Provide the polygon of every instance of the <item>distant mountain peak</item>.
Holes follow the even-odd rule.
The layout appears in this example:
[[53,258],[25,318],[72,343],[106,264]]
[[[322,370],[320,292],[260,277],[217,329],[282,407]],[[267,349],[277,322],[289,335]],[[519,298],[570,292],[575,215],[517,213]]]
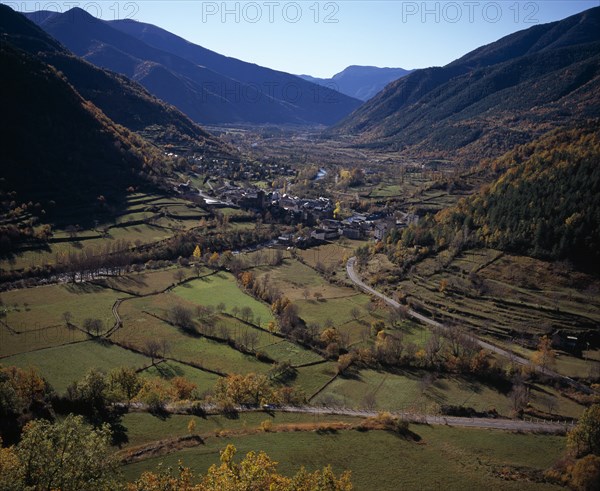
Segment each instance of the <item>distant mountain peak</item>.
[[476,49],[445,66],[417,70],[391,84],[334,128],[333,133],[355,135],[366,145],[410,151],[414,154],[434,158],[447,158],[451,155],[468,161],[497,156],[517,144],[526,143],[545,131],[571,123],[579,118],[600,117],[600,6],[562,20],[519,31]]
[[332,88],[352,97],[365,101],[367,101],[379,92],[388,84],[410,73],[410,70],[406,70],[402,68],[383,68],[372,66],[351,65],[346,68],[329,79],[313,77],[309,75],[300,75],[300,77],[323,86]]

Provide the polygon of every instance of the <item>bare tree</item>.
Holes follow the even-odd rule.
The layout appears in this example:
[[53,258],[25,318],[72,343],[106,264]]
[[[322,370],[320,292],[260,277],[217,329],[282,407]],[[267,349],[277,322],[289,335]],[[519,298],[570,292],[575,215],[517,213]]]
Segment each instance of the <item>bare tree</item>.
[[159,340],[155,339],[149,339],[146,343],[143,350],[147,356],[149,356],[153,365],[155,364],[155,359],[160,358],[161,346]]
[[195,329],[191,310],[181,305],[176,305],[171,308],[169,313],[169,317],[172,323],[178,326],[187,331],[194,331]]
[[240,315],[241,319],[245,322],[251,322],[253,319],[254,315],[252,309],[248,306],[243,306],[240,311]]
[[83,327],[86,332],[90,335],[98,337],[102,331],[103,327],[103,322],[99,319],[86,318],[83,323]]
[[176,269],[178,270],[174,273],[173,277],[176,283],[180,283],[185,279],[186,275],[184,270],[182,269]]
[[518,380],[513,385],[513,387],[509,395],[509,398],[511,402],[512,408],[515,414],[520,414],[526,407],[530,397],[529,389],[526,386],[522,381]]

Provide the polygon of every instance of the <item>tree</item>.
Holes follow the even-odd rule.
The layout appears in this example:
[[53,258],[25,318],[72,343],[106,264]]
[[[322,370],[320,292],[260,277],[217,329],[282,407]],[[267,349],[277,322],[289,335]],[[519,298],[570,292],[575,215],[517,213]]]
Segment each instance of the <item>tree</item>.
[[20,474],[23,487],[16,486],[11,489],[23,489],[44,490],[59,489],[63,491],[111,491],[119,488],[117,477],[117,462],[113,456],[114,452],[110,445],[111,441],[111,433],[107,424],[96,430],[84,423],[82,416],[69,415],[61,422],[53,424],[45,420],[34,420],[25,426],[22,439],[15,449],[15,453],[21,464]]
[[538,343],[538,347],[537,351],[533,353],[532,358],[533,363],[540,367],[543,371],[554,364],[556,355],[555,351],[551,348],[552,340],[547,336],[543,336]]
[[170,309],[169,317],[172,323],[178,326],[187,331],[195,331],[195,328],[193,318],[193,314],[191,310],[181,305],[175,305]]
[[146,343],[143,350],[147,356],[151,357],[152,364],[154,364],[156,359],[163,358],[166,354],[169,349],[168,341],[164,340],[154,339],[149,339]]
[[116,399],[121,400],[125,399],[129,404],[142,387],[142,383],[138,374],[133,368],[127,367],[120,367],[112,370],[109,374],[109,386],[111,391]]
[[241,308],[240,313],[241,319],[245,322],[252,322],[254,315],[252,310],[249,306],[245,306]]
[[198,245],[197,244],[193,252],[193,257],[195,261],[199,261],[202,256],[202,252],[200,246]]
[[70,311],[65,311],[67,312],[63,312],[62,316],[64,321],[65,321],[65,325],[66,327],[70,327],[72,318],[72,315]]
[[182,269],[176,269],[178,270],[174,273],[173,277],[176,283],[180,283],[185,279],[186,275],[184,270]]
[[335,343],[339,343],[340,339],[340,335],[338,330],[334,327],[333,327],[325,329],[321,334],[320,337],[321,341],[325,344]]
[[99,319],[86,318],[83,323],[83,327],[86,332],[90,335],[98,337],[102,331],[103,327],[103,322]]
[[182,400],[189,400],[193,398],[194,393],[197,389],[197,385],[184,377],[178,376],[171,379],[171,384],[175,392],[177,399]]
[[335,219],[336,219],[340,218],[342,211],[342,206],[340,201],[336,202],[334,212],[333,210],[333,215]]
[[349,471],[344,472],[341,476],[337,477],[329,466],[311,473],[302,468],[292,477],[283,476],[277,472],[277,463],[271,460],[265,452],[249,452],[239,464],[233,461],[237,450],[233,445],[229,445],[221,452],[220,465],[212,465],[196,486],[192,482],[196,480],[191,470],[179,465],[179,472],[175,476],[171,468],[157,473],[146,472],[135,482],[127,485],[127,491],[240,491],[244,490],[271,491],[352,491],[351,475]]
[[575,463],[571,472],[571,486],[580,491],[597,491],[600,487],[600,457],[593,455],[587,455]]
[[210,267],[214,269],[217,269],[219,265],[219,259],[220,257],[218,253],[217,252],[213,252],[208,261],[209,268]]
[[351,354],[345,354],[339,356],[337,364],[337,373],[340,374],[344,374],[350,367],[354,361],[354,356]]
[[360,319],[361,313],[360,309],[356,307],[353,307],[350,311],[350,313],[352,317],[355,321],[358,321]]
[[24,488],[24,485],[22,475],[22,465],[18,457],[14,446],[3,448],[2,444],[2,440],[0,437],[0,490],[19,490]]
[[196,431],[196,423],[194,419],[190,419],[187,426],[188,432],[190,435],[194,435]]
[[214,396],[217,402],[223,405],[232,404],[243,404],[258,405],[264,403],[269,403],[273,397],[273,389],[267,376],[260,374],[250,373],[246,375],[231,375],[223,377],[218,380],[214,389]]
[[584,456],[588,454],[592,454],[600,456],[600,404],[594,404],[584,411],[576,426],[568,433],[568,446],[576,456]]
[[527,405],[530,395],[529,390],[522,382],[518,381],[513,384],[513,388],[509,394],[509,398],[511,402],[512,408],[515,414],[520,414],[524,410]]

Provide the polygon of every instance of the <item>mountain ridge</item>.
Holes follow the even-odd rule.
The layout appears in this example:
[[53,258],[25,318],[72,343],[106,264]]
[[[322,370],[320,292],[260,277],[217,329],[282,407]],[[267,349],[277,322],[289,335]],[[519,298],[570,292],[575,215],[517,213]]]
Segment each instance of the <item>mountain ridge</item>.
[[[152,25],[130,21],[104,21],[95,18],[77,7],[63,14],[31,13],[27,16],[80,56],[98,66],[119,72],[140,83],[161,99],[174,105],[196,122],[203,124],[237,123],[320,124],[327,125],[335,123],[359,105],[360,101],[305,81],[295,76],[261,67],[220,55],[188,42],[173,34]],[[149,62],[162,69],[152,72],[142,69]],[[162,43],[159,48],[147,43],[147,37],[153,38],[155,44]],[[210,64],[199,61],[197,57],[206,57],[208,52]],[[214,67],[227,73],[223,74],[210,68],[211,62]],[[181,53],[177,52],[183,47],[187,48]],[[147,36],[148,30],[155,36]]]
[[579,117],[595,117],[599,115],[600,61],[598,57],[600,38],[600,6],[560,21],[517,32],[473,51],[445,66],[417,70],[390,85],[330,130],[330,134],[349,134],[357,137],[360,144],[413,152],[418,155],[438,158],[450,155],[470,161],[497,156],[517,144],[524,143],[546,131]]
[[158,124],[169,129],[169,138],[163,138],[155,133],[151,139],[155,144],[164,145],[168,144],[183,145],[202,152],[225,154],[233,152],[216,138],[209,134],[172,106],[166,104],[152,95],[140,85],[118,74],[101,69],[73,54],[69,50],[24,16],[4,5],[0,5],[0,31],[4,40],[60,70],[83,97],[92,102],[106,114],[109,118],[133,131],[141,133]]

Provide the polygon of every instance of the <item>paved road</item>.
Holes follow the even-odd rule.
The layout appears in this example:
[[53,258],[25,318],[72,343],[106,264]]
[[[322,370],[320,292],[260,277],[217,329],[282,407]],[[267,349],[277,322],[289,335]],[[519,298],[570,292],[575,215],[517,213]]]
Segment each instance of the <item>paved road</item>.
[[[364,283],[358,274],[355,269],[356,257],[351,257],[348,261],[346,267],[348,276],[353,283],[365,292],[381,299],[387,304],[395,308],[401,307],[401,304],[381,293]],[[480,347],[494,353],[507,358],[511,361],[519,364],[528,366],[532,363],[527,359],[507,350],[501,348],[470,334]],[[535,369],[540,373],[549,377],[562,379],[582,390],[589,392],[589,388],[571,379],[546,368],[535,366]],[[407,315],[425,324],[444,330],[449,330],[451,327],[444,325],[409,308]]]

